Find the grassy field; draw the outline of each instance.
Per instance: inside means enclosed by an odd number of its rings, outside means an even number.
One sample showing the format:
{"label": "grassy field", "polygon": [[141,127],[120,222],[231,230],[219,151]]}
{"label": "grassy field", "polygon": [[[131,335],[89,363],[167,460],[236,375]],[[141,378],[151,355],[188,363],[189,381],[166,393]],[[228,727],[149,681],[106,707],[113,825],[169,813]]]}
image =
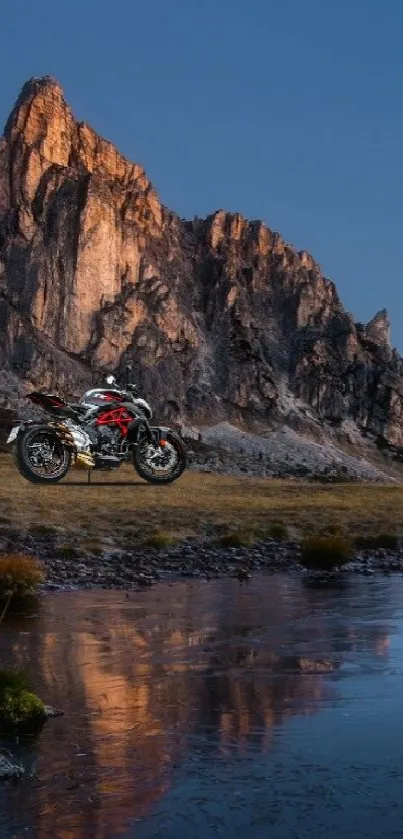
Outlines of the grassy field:
{"label": "grassy field", "polygon": [[9,526],[18,527],[21,531],[42,534],[59,533],[66,542],[66,552],[71,539],[90,544],[103,543],[109,538],[122,544],[143,544],[154,539],[161,541],[195,535],[214,540],[236,530],[247,537],[269,535],[273,525],[284,525],[293,536],[340,531],[354,537],[403,532],[403,487],[360,484],[323,485],[282,480],[235,478],[188,472],[174,485],[166,487],[153,487],[139,480],[129,465],[114,473],[94,473],[92,485],[87,485],[85,472],[73,469],[68,480],[54,487],[35,486],[23,480],[16,471],[12,459],[6,455],[0,455],[0,529]]}

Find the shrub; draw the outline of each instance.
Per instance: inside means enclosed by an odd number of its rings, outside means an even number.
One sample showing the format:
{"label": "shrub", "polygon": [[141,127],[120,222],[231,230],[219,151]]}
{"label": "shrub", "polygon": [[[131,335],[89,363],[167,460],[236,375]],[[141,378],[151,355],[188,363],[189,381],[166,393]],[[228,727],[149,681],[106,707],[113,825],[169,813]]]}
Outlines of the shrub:
{"label": "shrub", "polygon": [[101,542],[99,540],[93,539],[94,540],[89,540],[83,543],[83,547],[85,551],[96,556],[102,556],[104,552]]}
{"label": "shrub", "polygon": [[75,546],[67,544],[63,544],[59,546],[58,552],[60,556],[66,559],[72,559],[80,557],[80,552]]}
{"label": "shrub", "polygon": [[43,523],[36,523],[30,527],[30,533],[34,535],[43,536],[49,535],[57,533],[57,527]]}
{"label": "shrub", "polygon": [[45,707],[43,703],[35,694],[30,691],[25,675],[16,670],[0,670],[0,719],[3,725],[14,726],[34,720],[45,720]]}
{"label": "shrub", "polygon": [[45,576],[43,567],[39,561],[29,555],[19,554],[0,555],[0,596],[9,596],[11,593],[18,596],[22,596],[33,593],[36,589],[44,580]]}
{"label": "shrub", "polygon": [[387,550],[395,551],[399,549],[400,543],[399,537],[394,533],[381,532],[381,534],[375,535],[360,536],[356,538],[355,543],[358,548],[373,550],[379,548],[383,548]]}
{"label": "shrub", "polygon": [[288,529],[284,524],[280,523],[273,523],[270,527],[268,532],[270,537],[277,541],[285,541],[289,538],[289,534]]}
{"label": "shrub", "polygon": [[26,675],[21,671],[17,669],[13,669],[0,669],[0,696],[2,696],[6,690],[15,691],[28,690],[28,681]]}
{"label": "shrub", "polygon": [[333,535],[335,536],[308,536],[304,538],[301,544],[301,562],[308,570],[332,570],[341,566],[351,560],[353,556],[353,548],[349,540],[341,536]]}
{"label": "shrub", "polygon": [[174,544],[176,540],[171,534],[160,531],[153,534],[148,537],[145,542],[145,546],[156,549],[161,550],[168,548]]}
{"label": "shrub", "polygon": [[224,534],[218,538],[218,544],[224,548],[228,547],[239,548],[247,546],[251,544],[252,538],[250,533],[239,531],[235,531]]}

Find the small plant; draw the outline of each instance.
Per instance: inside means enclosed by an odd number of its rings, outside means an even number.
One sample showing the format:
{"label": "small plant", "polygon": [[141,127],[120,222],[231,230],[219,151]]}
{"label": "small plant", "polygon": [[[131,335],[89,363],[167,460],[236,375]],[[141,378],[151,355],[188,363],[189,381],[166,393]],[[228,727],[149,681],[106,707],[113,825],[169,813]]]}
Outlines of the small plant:
{"label": "small plant", "polygon": [[353,556],[353,547],[349,540],[341,536],[333,535],[335,536],[308,536],[304,538],[301,544],[301,563],[309,570],[321,570],[328,571],[342,566],[350,561]]}
{"label": "small plant", "polygon": [[284,524],[280,523],[273,523],[270,527],[268,533],[270,537],[276,541],[285,541],[289,538],[289,534],[288,529]]}
{"label": "small plant", "polygon": [[51,525],[43,523],[36,523],[30,527],[30,532],[32,535],[45,536],[57,533],[57,528]]}
{"label": "small plant", "polygon": [[162,550],[170,547],[174,544],[176,540],[171,534],[160,531],[150,535],[144,543],[146,547]]}
{"label": "small plant", "polygon": [[85,551],[96,556],[100,556],[104,553],[102,545],[100,541],[95,539],[84,542],[83,546]]}
{"label": "small plant", "polygon": [[224,534],[218,538],[218,544],[224,548],[231,547],[235,548],[239,548],[247,546],[251,544],[252,538],[250,533],[239,531],[235,531]]}
{"label": "small plant", "polygon": [[32,721],[37,721],[46,720],[45,707],[43,703],[30,689],[25,675],[19,671],[11,670],[0,670],[0,720],[3,725],[12,727]]}
{"label": "small plant", "polygon": [[66,559],[72,559],[80,557],[80,552],[75,546],[67,544],[63,544],[59,546],[58,552],[60,556]]}
{"label": "small plant", "polygon": [[400,546],[400,540],[396,533],[383,532],[375,535],[360,536],[356,538],[355,543],[358,548],[372,550],[380,548],[392,551],[398,550]]}
{"label": "small plant", "polygon": [[44,580],[45,576],[43,566],[32,556],[21,554],[0,555],[0,597],[10,597],[11,595],[22,596],[33,593],[36,589]]}

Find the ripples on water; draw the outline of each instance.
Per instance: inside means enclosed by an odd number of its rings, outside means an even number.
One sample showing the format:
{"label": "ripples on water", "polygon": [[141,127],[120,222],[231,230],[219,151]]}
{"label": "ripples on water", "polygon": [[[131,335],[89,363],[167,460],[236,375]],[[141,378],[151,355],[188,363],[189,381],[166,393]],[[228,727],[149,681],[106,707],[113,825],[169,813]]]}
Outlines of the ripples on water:
{"label": "ripples on water", "polygon": [[3,624],[0,636],[1,666],[16,662],[30,672],[35,687],[47,703],[65,709],[66,717],[48,722],[35,744],[19,744],[19,756],[34,774],[19,784],[0,787],[0,838],[147,839],[207,839],[218,836],[227,839],[318,839],[403,837],[402,675],[403,671],[403,578],[357,579],[341,590],[309,588],[298,579],[261,575],[245,587],[232,580],[162,584],[151,591],[133,594],[93,592],[45,596],[37,613]]}

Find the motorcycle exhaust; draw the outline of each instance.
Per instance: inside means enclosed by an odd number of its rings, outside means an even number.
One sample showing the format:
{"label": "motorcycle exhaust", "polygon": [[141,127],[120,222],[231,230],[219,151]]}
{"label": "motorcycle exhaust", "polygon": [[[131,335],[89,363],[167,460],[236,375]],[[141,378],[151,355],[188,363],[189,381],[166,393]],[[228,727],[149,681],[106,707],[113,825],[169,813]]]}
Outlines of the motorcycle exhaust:
{"label": "motorcycle exhaust", "polygon": [[74,463],[74,467],[89,470],[95,467],[95,461],[90,453],[82,452],[77,452]]}
{"label": "motorcycle exhaust", "polygon": [[77,441],[70,428],[63,423],[53,422],[48,425],[54,428],[59,438],[68,448],[72,450],[72,454],[71,465],[77,468],[81,468],[87,470],[93,469],[96,465],[94,458],[90,452],[83,452],[77,451]]}

